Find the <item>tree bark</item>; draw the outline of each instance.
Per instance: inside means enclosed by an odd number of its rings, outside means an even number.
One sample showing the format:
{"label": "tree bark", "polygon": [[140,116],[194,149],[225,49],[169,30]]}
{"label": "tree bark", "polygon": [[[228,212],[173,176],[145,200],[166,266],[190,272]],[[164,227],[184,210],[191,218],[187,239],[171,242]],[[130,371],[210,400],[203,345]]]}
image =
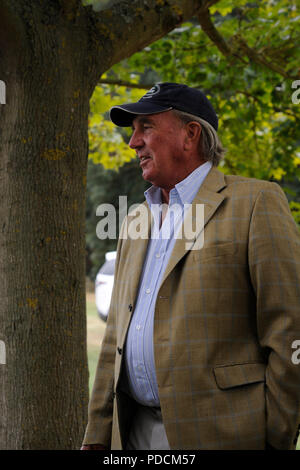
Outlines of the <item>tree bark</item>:
{"label": "tree bark", "polygon": [[96,13],[90,12],[91,24],[91,31],[96,45],[102,47],[100,39],[104,37],[107,39],[105,52],[102,57],[104,60],[104,72],[114,64],[140,50],[152,42],[159,39],[184,21],[189,19],[198,13],[205,3],[205,0],[120,0],[110,8]]}
{"label": "tree bark", "polygon": [[[88,125],[89,99],[101,74],[115,62],[135,52],[195,13],[202,1],[190,0],[153,1],[122,0],[114,8],[96,14],[91,8],[84,8],[79,0],[55,0],[48,2],[41,0],[0,0],[0,79],[6,83],[6,105],[0,105],[0,340],[6,349],[6,364],[0,364],[0,449],[79,449],[87,422],[88,382],[86,339],[85,292],[85,194],[88,145],[87,129]],[[136,20],[137,33],[144,31],[143,38],[137,37],[134,28]]]}
{"label": "tree bark", "polygon": [[0,445],[2,449],[72,449],[80,447],[87,419],[88,387],[85,304],[85,195],[87,152],[88,147],[87,126],[92,77],[87,77],[86,49],[84,34],[76,35],[76,28],[59,23],[59,17],[55,18],[55,24],[40,11],[20,11],[15,25],[17,29],[22,14],[22,52],[17,58],[9,44],[3,44],[0,74],[6,84],[6,104],[1,106],[0,117],[1,140],[0,145],[0,213],[1,227],[0,250],[0,313],[1,317],[0,338],[6,345],[6,365],[0,365],[1,382],[0,411],[1,426]]}

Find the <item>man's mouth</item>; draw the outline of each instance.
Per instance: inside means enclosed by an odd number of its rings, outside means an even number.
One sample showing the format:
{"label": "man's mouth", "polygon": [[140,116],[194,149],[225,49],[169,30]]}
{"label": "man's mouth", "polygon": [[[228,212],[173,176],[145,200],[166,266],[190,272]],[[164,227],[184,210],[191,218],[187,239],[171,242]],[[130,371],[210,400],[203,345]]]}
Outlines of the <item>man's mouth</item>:
{"label": "man's mouth", "polygon": [[151,158],[150,156],[141,156],[140,158],[140,162],[142,162],[148,159],[152,159]]}

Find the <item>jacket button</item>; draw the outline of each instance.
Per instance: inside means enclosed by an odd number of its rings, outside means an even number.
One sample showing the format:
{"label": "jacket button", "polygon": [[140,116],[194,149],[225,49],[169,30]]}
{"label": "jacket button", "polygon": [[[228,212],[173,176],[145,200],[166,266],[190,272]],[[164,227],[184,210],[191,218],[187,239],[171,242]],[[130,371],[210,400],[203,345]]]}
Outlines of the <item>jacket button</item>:
{"label": "jacket button", "polygon": [[132,304],[129,304],[128,308],[131,313],[133,309],[133,308]]}
{"label": "jacket button", "polygon": [[122,354],[122,350],[119,346],[117,349],[117,350],[120,355]]}

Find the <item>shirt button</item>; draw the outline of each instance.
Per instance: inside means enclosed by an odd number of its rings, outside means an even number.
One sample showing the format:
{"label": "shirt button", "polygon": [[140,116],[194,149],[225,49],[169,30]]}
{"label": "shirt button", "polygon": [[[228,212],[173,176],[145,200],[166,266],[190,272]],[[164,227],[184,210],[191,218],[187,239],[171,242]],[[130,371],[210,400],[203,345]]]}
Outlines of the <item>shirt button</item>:
{"label": "shirt button", "polygon": [[136,328],[136,330],[140,330],[141,329],[141,325],[137,325]]}
{"label": "shirt button", "polygon": [[156,255],[156,258],[160,258],[160,253],[156,253],[155,257]]}
{"label": "shirt button", "polygon": [[149,289],[150,288],[146,289],[146,293],[148,294],[152,291]]}

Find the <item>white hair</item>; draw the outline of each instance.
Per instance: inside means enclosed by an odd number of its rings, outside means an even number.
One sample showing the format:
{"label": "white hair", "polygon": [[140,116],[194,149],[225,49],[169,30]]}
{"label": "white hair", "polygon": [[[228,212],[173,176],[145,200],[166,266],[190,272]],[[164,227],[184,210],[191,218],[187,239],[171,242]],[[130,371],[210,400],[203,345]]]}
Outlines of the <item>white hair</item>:
{"label": "white hair", "polygon": [[206,121],[198,117],[188,113],[174,109],[172,112],[177,116],[180,121],[186,124],[192,121],[198,122],[201,126],[201,135],[202,137],[199,142],[199,151],[201,156],[206,160],[211,162],[216,167],[225,154],[225,150],[223,147],[215,129]]}

